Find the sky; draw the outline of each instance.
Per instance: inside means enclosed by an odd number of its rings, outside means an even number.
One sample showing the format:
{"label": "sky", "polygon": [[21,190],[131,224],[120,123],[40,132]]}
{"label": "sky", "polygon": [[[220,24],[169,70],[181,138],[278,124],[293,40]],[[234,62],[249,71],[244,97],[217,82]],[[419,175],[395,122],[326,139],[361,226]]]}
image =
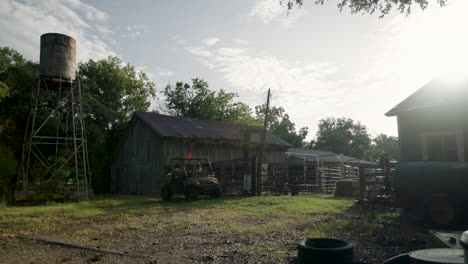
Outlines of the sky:
{"label": "sky", "polygon": [[[276,0],[237,0],[229,1],[207,0],[193,1],[189,0],[169,1],[137,0],[133,1],[111,0],[92,1],[82,0],[0,0],[0,46],[8,46],[17,50],[30,60],[39,61],[40,34],[54,32],[69,35],[76,39],[78,61],[116,56],[147,73],[160,92],[169,84],[181,81],[190,83],[192,78],[203,78],[213,90],[222,89],[239,94],[238,99],[253,107],[265,102],[268,88],[272,90],[272,105],[283,106],[298,129],[304,126],[309,127],[309,139],[315,136],[319,120],[328,117],[347,117],[365,124],[372,136],[382,133],[397,136],[396,118],[383,115],[390,109],[433,78],[441,76],[457,77],[468,65],[468,0],[448,0],[446,7],[441,7],[433,0],[424,12],[415,7],[409,17],[394,11],[382,19],[376,14],[351,14],[346,8],[340,13],[336,0],[330,0],[323,5],[314,5],[312,1],[305,1],[303,7],[289,11]],[[158,99],[153,100],[151,108],[159,109],[164,95],[158,92]]]}

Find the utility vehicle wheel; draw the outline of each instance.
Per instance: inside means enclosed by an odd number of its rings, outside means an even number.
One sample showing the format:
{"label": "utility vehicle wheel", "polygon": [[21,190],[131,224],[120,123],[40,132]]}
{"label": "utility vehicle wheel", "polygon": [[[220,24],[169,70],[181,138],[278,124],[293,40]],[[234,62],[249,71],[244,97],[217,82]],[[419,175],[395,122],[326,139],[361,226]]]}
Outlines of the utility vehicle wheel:
{"label": "utility vehicle wheel", "polygon": [[171,199],[173,194],[169,185],[166,185],[162,188],[161,193],[161,198],[164,200],[169,200]]}
{"label": "utility vehicle wheel", "polygon": [[214,198],[219,198],[221,195],[221,190],[217,190],[215,193],[211,194],[211,197]]}
{"label": "utility vehicle wheel", "polygon": [[198,189],[192,186],[187,186],[185,190],[185,198],[188,200],[194,200],[198,199],[199,193]]}
{"label": "utility vehicle wheel", "polygon": [[456,215],[457,213],[454,204],[446,200],[435,200],[431,202],[430,202],[429,206],[428,211],[429,216],[432,223],[438,226],[448,226],[454,224],[454,223],[456,219]]}

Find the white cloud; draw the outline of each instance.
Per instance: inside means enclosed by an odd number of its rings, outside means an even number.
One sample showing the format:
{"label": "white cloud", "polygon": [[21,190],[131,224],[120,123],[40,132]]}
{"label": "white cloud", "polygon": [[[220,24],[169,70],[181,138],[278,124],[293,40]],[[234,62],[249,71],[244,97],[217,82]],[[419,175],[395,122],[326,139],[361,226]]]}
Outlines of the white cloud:
{"label": "white cloud", "polygon": [[[229,89],[238,93],[243,101],[253,106],[263,103],[265,96],[265,92],[269,87],[274,91],[273,104],[283,106],[296,122],[298,127],[307,125],[315,127],[319,118],[335,114],[343,109],[345,102],[349,101],[349,95],[354,83],[363,84],[362,80],[343,79],[339,75],[340,67],[331,63],[325,62],[293,61],[266,54],[260,54],[244,46],[240,47],[222,47],[212,50],[209,56],[201,52],[191,52],[201,63],[210,69],[219,72],[228,85]],[[331,110],[330,105],[336,106]]]}
{"label": "white cloud", "polygon": [[122,34],[121,37],[124,38],[128,38],[134,40],[143,36],[143,33],[147,31],[147,25],[137,24],[135,25],[129,25],[125,27],[126,32]]}
{"label": "white cloud", "polygon": [[317,89],[328,88],[339,82],[335,82],[327,81],[327,77],[334,75],[335,76],[338,70],[338,66],[325,62],[292,62],[270,55],[250,55],[256,53],[246,48],[232,47],[222,47],[210,50],[202,46],[193,46],[185,48],[188,52],[196,57],[203,64],[211,69],[215,68],[223,74],[223,78],[233,87],[241,89],[253,89],[259,91],[271,87],[278,90],[285,91],[295,91],[306,90],[312,85],[320,83]]}
{"label": "white cloud", "polygon": [[2,37],[0,40],[0,45],[5,46],[9,46],[16,49],[28,58],[39,61],[39,45],[40,35],[49,32],[55,32],[68,35],[76,39],[77,43],[77,57],[78,61],[86,60],[91,58],[96,59],[104,58],[115,54],[107,44],[98,37],[93,37],[93,31],[105,31],[109,29],[104,26],[93,26],[85,20],[99,21],[103,21],[107,19],[107,14],[93,7],[78,0],[63,0],[27,1],[24,3],[12,0],[0,1],[0,32],[2,32]]}
{"label": "white cloud", "polygon": [[[384,113],[432,79],[438,77],[468,75],[468,27],[468,18],[465,11],[468,10],[468,2],[464,0],[452,0],[447,2],[447,6],[440,8],[435,5],[423,11],[414,11],[410,16],[398,15],[391,19],[380,29],[379,33],[385,41],[367,74],[369,78],[373,80],[374,84],[368,86],[369,96],[374,95],[380,98],[385,98],[381,103]],[[378,95],[372,88],[379,91]],[[368,104],[374,104],[371,100]]]}
{"label": "white cloud", "polygon": [[212,53],[210,51],[203,47],[198,47],[190,46],[192,47],[187,47],[185,48],[190,54],[201,57],[211,57],[212,55]]}
{"label": "white cloud", "polygon": [[217,51],[217,53],[221,56],[229,56],[227,57],[237,56],[241,55],[245,50],[240,48],[219,48]]}
{"label": "white cloud", "polygon": [[294,12],[289,12],[286,5],[280,1],[276,0],[257,0],[251,10],[248,16],[259,18],[263,24],[268,24],[272,22],[277,21],[282,25],[287,27],[299,20],[299,19],[305,15],[305,9],[295,9]]}
{"label": "white cloud", "polygon": [[249,42],[248,41],[243,39],[239,39],[235,38],[236,39],[232,39],[233,42],[238,45],[247,45]]}
{"label": "white cloud", "polygon": [[464,0],[452,0],[447,3],[447,6],[440,8],[433,7],[422,12],[417,12],[406,18],[399,17],[395,19],[399,22],[392,22],[385,30],[390,36],[382,62],[386,63],[386,67],[392,67],[391,71],[400,71],[411,72],[411,75],[416,75],[429,77],[433,77],[441,75],[464,74],[468,74],[468,34],[466,10],[468,10],[468,2]]}
{"label": "white cloud", "polygon": [[158,67],[157,72],[158,76],[165,77],[169,77],[174,75],[175,74],[174,72],[164,68]]}
{"label": "white cloud", "polygon": [[[89,20],[104,21],[108,19],[108,14],[102,11],[101,11],[90,5],[83,3],[79,0],[63,0],[63,3],[67,4],[71,6],[75,9],[81,10],[86,16]],[[50,1],[51,5],[52,4],[56,1]]]}
{"label": "white cloud", "polygon": [[214,37],[212,38],[208,38],[203,40],[202,43],[206,46],[212,46],[219,42],[221,40],[218,38]]}
{"label": "white cloud", "polygon": [[99,32],[104,33],[112,33],[112,32],[109,28],[109,27],[102,25],[96,25],[95,27]]}

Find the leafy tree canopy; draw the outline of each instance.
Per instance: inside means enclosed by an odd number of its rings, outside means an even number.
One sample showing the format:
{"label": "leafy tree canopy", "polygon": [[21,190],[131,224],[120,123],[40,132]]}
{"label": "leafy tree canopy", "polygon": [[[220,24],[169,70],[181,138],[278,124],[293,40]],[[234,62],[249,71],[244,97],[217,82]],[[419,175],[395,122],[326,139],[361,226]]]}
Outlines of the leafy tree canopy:
{"label": "leafy tree canopy", "polygon": [[7,47],[0,47],[0,144],[11,147],[16,155],[21,151],[22,139],[24,132],[31,96],[31,88],[38,73],[38,64],[25,60],[23,56],[15,50]]}
{"label": "leafy tree canopy", "polygon": [[[164,91],[165,99],[165,111],[173,115],[199,119],[214,120],[240,124],[262,126],[263,124],[265,109],[266,105],[260,105],[255,107],[255,116],[252,115],[252,111],[249,106],[241,102],[234,100],[239,96],[235,93],[230,93],[223,90],[215,91],[209,89],[207,82],[197,78],[192,80],[192,84],[178,82],[174,85],[167,85]],[[271,107],[268,122],[268,129],[274,134],[282,138],[294,146],[299,147],[303,147],[303,141],[307,135],[308,130],[307,127],[302,128],[297,132],[295,128],[295,124],[291,121],[289,116],[282,107]]]}
{"label": "leafy tree canopy", "polygon": [[174,85],[167,85],[164,91],[165,99],[165,111],[173,115],[191,118],[223,121],[233,123],[251,125],[257,124],[256,120],[251,115],[251,110],[249,106],[239,101],[234,100],[239,96],[235,93],[231,93],[227,92],[222,89],[217,92],[209,89],[208,83],[200,79],[196,78],[192,80],[192,84],[178,82]]}
{"label": "leafy tree canopy", "polygon": [[[308,133],[308,127],[303,127],[296,131],[295,124],[290,119],[289,115],[285,112],[284,108],[280,106],[281,107],[271,107],[269,113],[267,123],[268,128],[271,133],[282,138],[284,140],[294,146],[300,148],[304,146],[304,140]],[[265,115],[265,111],[266,105],[264,104],[255,107],[256,117],[259,123],[263,122]]]}
{"label": "leafy tree canopy", "polygon": [[369,159],[374,161],[381,157],[384,153],[388,154],[390,159],[393,160],[399,160],[399,144],[398,137],[390,136],[383,134],[379,134],[377,137],[372,139],[372,144],[373,142],[369,155]]}
{"label": "leafy tree canopy", "polygon": [[[86,133],[88,141],[88,148],[95,189],[98,193],[106,190],[109,173],[108,168],[112,154],[124,126],[135,111],[145,111],[150,107],[151,98],[155,96],[155,85],[148,78],[145,73],[137,71],[131,64],[124,64],[118,57],[109,57],[103,60],[90,60],[80,64],[78,77],[81,83],[82,99],[86,122]],[[12,156],[5,156],[11,162],[4,166],[14,167],[21,158],[23,139],[25,132],[31,97],[31,88],[38,76],[38,64],[27,60],[19,53],[13,49],[5,47],[0,47],[0,144],[11,150]],[[7,150],[1,149],[0,153],[7,153]]]}
{"label": "leafy tree canopy", "polygon": [[16,94],[22,90],[19,86],[23,87],[26,86],[30,92],[31,85],[31,81],[35,78],[34,76],[37,72],[37,64],[26,60],[22,55],[15,50],[11,48],[7,47],[0,47],[0,101],[2,101],[5,97],[9,96],[10,92],[16,93]]}
{"label": "leafy tree canopy", "polygon": [[[383,17],[388,14],[391,10],[395,8],[402,13],[404,13],[407,15],[411,13],[413,6],[417,6],[424,10],[429,4],[430,0],[338,0],[338,8],[342,11],[346,7],[350,8],[352,14],[364,12],[365,13],[373,14],[376,12],[380,13],[380,17]],[[286,1],[282,0],[281,3],[285,2],[289,10],[296,6],[302,6],[305,0],[288,0]],[[435,0],[440,6],[444,6],[448,0]],[[328,0],[312,0],[316,4],[324,4]]]}
{"label": "leafy tree canopy", "polygon": [[319,127],[316,136],[316,140],[312,141],[309,147],[325,151],[329,151],[354,157],[364,159],[366,153],[370,147],[371,139],[367,131],[367,128],[359,122],[356,122],[348,118],[327,118],[319,121]]}
{"label": "leafy tree canopy", "polygon": [[150,81],[145,73],[137,70],[132,65],[123,63],[119,58],[110,56],[106,59],[96,61],[92,60],[79,64],[79,77],[81,81],[82,92],[84,103],[84,107],[87,112],[92,114],[92,118],[102,127],[110,128],[112,126],[128,120],[135,111],[143,111],[148,109],[151,103],[150,99],[154,98],[156,92],[154,83]]}
{"label": "leafy tree canopy", "polygon": [[10,148],[0,145],[0,169],[1,167],[0,174],[0,199],[8,192],[12,185],[12,178],[11,176],[16,173],[16,171],[18,163],[16,159],[14,158],[14,154],[12,150]]}
{"label": "leafy tree canopy", "polygon": [[92,60],[79,64],[79,75],[82,91],[82,96],[83,106],[86,117],[86,131],[88,142],[88,149],[93,177],[95,191],[100,192],[106,192],[109,185],[109,168],[112,158],[112,154],[115,150],[123,129],[125,125],[135,111],[147,111],[151,103],[151,99],[155,97],[156,92],[154,83],[150,81],[145,73],[137,70],[132,65],[123,63],[119,58],[110,56],[106,59],[96,61]]}

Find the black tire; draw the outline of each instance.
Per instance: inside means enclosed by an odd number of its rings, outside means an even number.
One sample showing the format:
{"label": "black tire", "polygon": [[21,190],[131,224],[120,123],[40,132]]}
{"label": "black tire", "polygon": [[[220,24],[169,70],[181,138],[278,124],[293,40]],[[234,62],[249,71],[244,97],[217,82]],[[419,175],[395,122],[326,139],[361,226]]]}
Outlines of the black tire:
{"label": "black tire", "polygon": [[452,202],[447,199],[436,199],[429,202],[427,206],[426,212],[428,217],[433,225],[437,227],[447,227],[456,224],[458,213],[456,203]]}
{"label": "black tire", "polygon": [[221,191],[219,188],[215,193],[211,194],[211,197],[214,198],[219,198],[221,195]]}
{"label": "black tire", "polygon": [[172,191],[169,185],[166,185],[162,188],[161,193],[161,198],[166,201],[171,199],[173,195]]}
{"label": "black tire", "polygon": [[185,198],[188,200],[194,200],[198,199],[199,195],[200,194],[198,189],[196,187],[192,186],[187,186],[185,189]]}
{"label": "black tire", "polygon": [[316,264],[327,263],[334,263],[338,264],[353,263],[353,245],[346,241],[336,239],[326,238],[314,238],[312,239],[307,239],[303,241],[298,244],[298,257],[301,263],[305,264],[312,263]]}

